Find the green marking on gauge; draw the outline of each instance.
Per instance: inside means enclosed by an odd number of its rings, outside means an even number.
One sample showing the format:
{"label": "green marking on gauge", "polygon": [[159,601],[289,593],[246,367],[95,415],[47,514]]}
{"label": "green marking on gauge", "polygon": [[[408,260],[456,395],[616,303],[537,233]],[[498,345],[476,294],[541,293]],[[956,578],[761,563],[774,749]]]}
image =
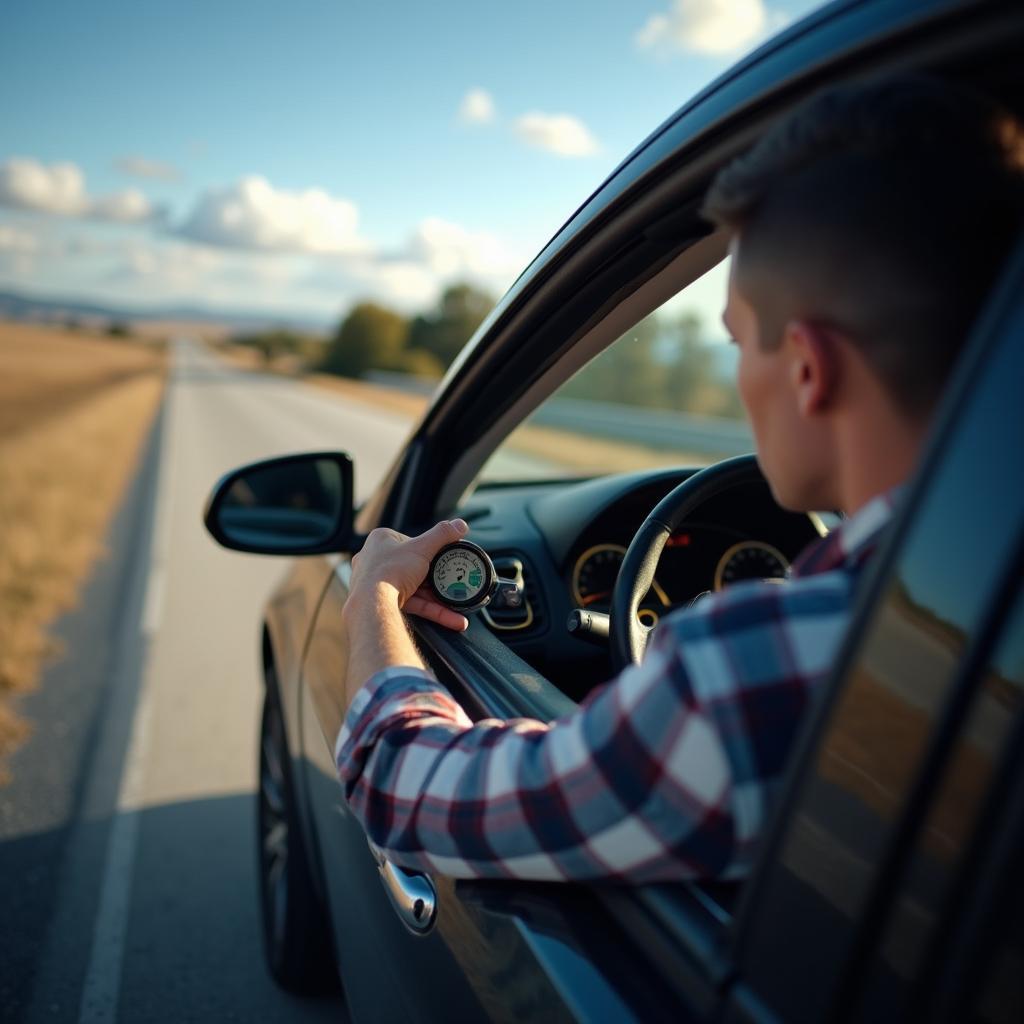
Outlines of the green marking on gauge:
{"label": "green marking on gauge", "polygon": [[472,611],[487,604],[495,593],[498,583],[493,564],[484,549],[468,541],[461,541],[445,547],[437,554],[431,564],[429,575],[430,584],[439,601],[465,611]]}

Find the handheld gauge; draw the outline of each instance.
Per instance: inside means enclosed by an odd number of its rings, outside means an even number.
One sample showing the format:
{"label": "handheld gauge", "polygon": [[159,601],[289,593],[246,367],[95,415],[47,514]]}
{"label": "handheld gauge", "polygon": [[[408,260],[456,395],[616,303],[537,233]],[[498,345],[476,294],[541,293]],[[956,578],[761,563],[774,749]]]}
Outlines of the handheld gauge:
{"label": "handheld gauge", "polygon": [[471,612],[487,605],[497,597],[498,602],[508,607],[521,606],[523,598],[521,585],[514,581],[499,579],[492,560],[482,548],[471,542],[462,540],[448,545],[441,549],[432,561],[427,578],[429,587],[440,602],[457,611]]}

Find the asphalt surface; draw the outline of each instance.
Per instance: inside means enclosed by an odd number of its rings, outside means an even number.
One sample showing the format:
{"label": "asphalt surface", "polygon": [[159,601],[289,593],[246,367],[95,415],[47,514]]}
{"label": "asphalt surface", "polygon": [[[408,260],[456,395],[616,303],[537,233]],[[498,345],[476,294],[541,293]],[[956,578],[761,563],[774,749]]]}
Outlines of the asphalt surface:
{"label": "asphalt surface", "polygon": [[249,460],[300,450],[342,448],[355,458],[357,495],[364,498],[387,469],[410,427],[394,414],[358,406],[290,381],[227,369],[200,347],[182,339],[174,345],[174,367],[163,408],[148,442],[139,472],[110,530],[109,557],[96,567],[77,609],[56,624],[66,652],[22,706],[36,730],[11,763],[15,781],[0,791],[0,1021],[334,1021],[347,1019],[340,996],[301,1001],[278,990],[263,967],[255,860],[255,805],[259,680],[259,620],[262,603],[284,571],[285,561],[223,552],[205,535],[200,518],[205,496],[220,473]]}

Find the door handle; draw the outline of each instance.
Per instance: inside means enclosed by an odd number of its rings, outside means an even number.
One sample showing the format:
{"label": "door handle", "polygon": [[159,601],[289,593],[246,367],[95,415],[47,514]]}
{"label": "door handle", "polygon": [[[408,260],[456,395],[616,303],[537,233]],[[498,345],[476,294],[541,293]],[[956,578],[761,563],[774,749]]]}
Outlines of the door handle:
{"label": "door handle", "polygon": [[368,844],[377,866],[382,882],[391,902],[403,924],[416,934],[424,934],[432,928],[436,915],[436,890],[429,876],[407,872],[391,863],[377,848]]}

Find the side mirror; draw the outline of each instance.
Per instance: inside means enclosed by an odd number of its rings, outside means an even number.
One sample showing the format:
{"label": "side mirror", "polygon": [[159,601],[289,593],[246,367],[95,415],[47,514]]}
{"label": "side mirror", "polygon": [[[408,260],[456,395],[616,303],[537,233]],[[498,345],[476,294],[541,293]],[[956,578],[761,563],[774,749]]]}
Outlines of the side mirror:
{"label": "side mirror", "polygon": [[322,452],[273,458],[239,468],[223,476],[214,487],[204,512],[204,524],[214,539],[224,547],[245,552],[276,555],[309,555],[345,551],[351,547],[353,515],[353,471],[350,456],[339,452]]}

